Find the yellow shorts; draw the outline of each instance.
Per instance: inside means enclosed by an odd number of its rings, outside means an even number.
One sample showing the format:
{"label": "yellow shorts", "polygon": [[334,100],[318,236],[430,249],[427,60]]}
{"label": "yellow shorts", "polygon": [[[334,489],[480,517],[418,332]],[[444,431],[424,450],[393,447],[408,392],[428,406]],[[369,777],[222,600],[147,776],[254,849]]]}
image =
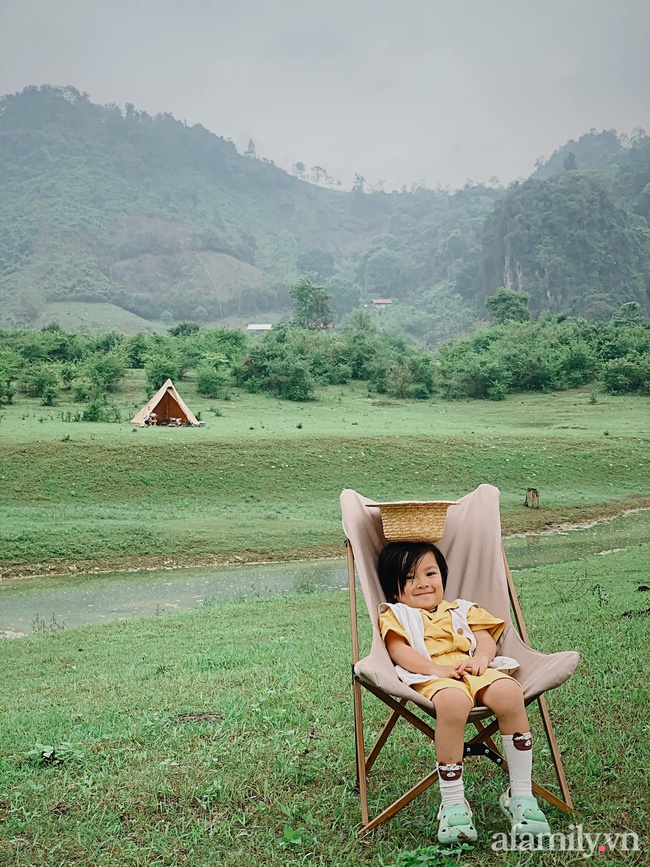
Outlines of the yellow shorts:
{"label": "yellow shorts", "polygon": [[429,700],[441,689],[452,688],[463,691],[470,698],[473,707],[477,704],[475,696],[480,690],[499,679],[506,679],[514,681],[519,686],[518,682],[508,674],[499,670],[487,668],[482,675],[478,676],[466,674],[459,679],[447,678],[440,678],[413,685],[414,689]]}

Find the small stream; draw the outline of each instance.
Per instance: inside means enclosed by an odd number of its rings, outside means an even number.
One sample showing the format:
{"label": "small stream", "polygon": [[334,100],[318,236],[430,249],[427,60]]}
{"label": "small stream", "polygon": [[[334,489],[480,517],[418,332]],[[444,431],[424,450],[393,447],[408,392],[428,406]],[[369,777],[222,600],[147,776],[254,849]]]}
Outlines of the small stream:
{"label": "small stream", "polygon": [[[46,629],[66,628],[142,616],[171,613],[216,603],[248,598],[258,598],[285,593],[309,593],[322,590],[340,590],[347,586],[346,562],[342,555],[340,560],[298,562],[225,567],[142,570],[99,575],[93,574],[58,578],[46,577],[0,582],[0,634],[9,637]],[[650,538],[650,510],[645,509],[586,527],[566,529],[506,538],[505,543],[509,564],[514,571],[578,559],[596,554],[606,555],[646,541]]]}

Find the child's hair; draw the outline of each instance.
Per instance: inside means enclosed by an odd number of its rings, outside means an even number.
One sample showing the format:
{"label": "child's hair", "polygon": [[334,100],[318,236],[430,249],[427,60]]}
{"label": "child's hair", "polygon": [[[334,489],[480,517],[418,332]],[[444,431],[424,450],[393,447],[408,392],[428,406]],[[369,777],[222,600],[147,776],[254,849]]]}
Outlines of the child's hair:
{"label": "child's hair", "polygon": [[379,579],[386,598],[390,602],[397,602],[399,594],[403,592],[407,580],[413,573],[423,556],[428,552],[433,552],[441,574],[443,591],[446,587],[448,568],[446,561],[442,553],[433,543],[423,542],[395,542],[387,544],[379,553],[378,568]]}

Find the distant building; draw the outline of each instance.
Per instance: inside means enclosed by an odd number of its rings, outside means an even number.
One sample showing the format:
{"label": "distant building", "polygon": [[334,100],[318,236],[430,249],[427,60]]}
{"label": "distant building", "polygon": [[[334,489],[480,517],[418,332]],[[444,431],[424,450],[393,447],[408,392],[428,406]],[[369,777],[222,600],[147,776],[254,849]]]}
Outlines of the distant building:
{"label": "distant building", "polygon": [[246,331],[254,333],[260,333],[269,331],[272,327],[272,324],[248,324]]}
{"label": "distant building", "polygon": [[385,309],[389,307],[392,303],[392,299],[371,299],[372,306],[376,309]]}

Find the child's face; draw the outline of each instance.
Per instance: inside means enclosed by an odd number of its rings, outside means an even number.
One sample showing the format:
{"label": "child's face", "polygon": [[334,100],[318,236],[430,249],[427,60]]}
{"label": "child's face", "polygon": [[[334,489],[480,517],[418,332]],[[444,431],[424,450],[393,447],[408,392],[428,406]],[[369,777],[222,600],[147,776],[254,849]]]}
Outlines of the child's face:
{"label": "child's face", "polygon": [[398,594],[398,601],[409,606],[426,610],[434,610],[442,600],[444,592],[441,575],[434,552],[428,551],[423,556],[406,582],[403,591]]}

